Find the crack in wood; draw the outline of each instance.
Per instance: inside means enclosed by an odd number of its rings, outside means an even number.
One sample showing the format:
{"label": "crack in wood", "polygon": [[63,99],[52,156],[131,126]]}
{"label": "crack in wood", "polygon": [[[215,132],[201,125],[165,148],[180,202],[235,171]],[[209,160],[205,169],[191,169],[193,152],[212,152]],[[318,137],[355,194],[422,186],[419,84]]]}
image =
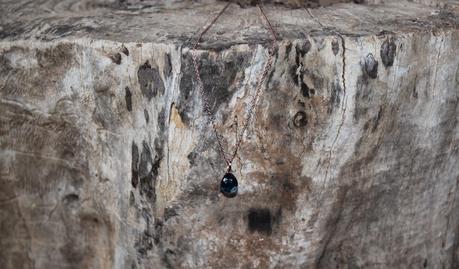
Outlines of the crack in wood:
{"label": "crack in wood", "polygon": [[[343,114],[342,112],[341,122],[338,128],[337,133],[333,141],[330,149],[328,158],[326,171],[324,179],[323,188],[325,188],[327,183],[329,171],[331,163],[333,149],[340,134],[340,132],[344,123],[346,110],[347,106],[346,83],[345,77],[346,69],[346,62],[345,49],[346,51],[345,39],[343,35],[334,29],[330,30],[340,38],[341,42],[342,52],[342,72],[341,76],[343,92],[343,103],[342,108]],[[311,11],[307,8],[303,8],[313,20],[317,22],[322,28],[326,27],[321,23],[319,19],[313,15]]]}

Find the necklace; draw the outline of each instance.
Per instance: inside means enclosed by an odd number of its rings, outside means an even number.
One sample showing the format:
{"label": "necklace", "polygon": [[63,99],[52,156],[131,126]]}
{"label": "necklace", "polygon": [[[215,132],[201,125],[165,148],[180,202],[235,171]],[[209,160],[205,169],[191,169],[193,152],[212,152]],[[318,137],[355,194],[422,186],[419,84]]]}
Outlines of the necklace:
{"label": "necklace", "polygon": [[220,192],[226,197],[231,198],[236,196],[238,191],[238,184],[237,179],[232,172],[232,162],[237,155],[239,149],[242,143],[244,134],[253,115],[256,104],[261,91],[261,89],[264,84],[269,70],[272,65],[276,46],[277,37],[269,21],[260,5],[257,6],[261,19],[266,21],[267,24],[273,39],[272,45],[269,51],[269,55],[262,72],[259,77],[258,77],[254,95],[249,105],[247,115],[240,135],[238,137],[236,129],[236,144],[233,152],[230,156],[226,152],[223,145],[222,138],[218,133],[215,122],[215,117],[212,112],[208,101],[204,91],[204,86],[202,81],[200,75],[196,50],[203,36],[224,12],[231,3],[227,3],[223,8],[201,32],[192,49],[192,58],[197,81],[197,85],[203,101],[203,110],[208,114],[218,145],[220,154],[227,164],[227,169],[220,183]]}

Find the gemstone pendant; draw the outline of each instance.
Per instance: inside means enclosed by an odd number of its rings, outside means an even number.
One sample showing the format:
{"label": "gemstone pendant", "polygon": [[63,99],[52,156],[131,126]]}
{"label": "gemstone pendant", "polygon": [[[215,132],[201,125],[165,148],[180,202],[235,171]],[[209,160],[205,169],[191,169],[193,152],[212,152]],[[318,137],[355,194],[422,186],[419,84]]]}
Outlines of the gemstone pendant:
{"label": "gemstone pendant", "polygon": [[237,195],[238,187],[238,183],[236,178],[232,173],[228,172],[224,175],[224,176],[221,181],[220,188],[221,193],[226,197],[231,198],[235,197]]}

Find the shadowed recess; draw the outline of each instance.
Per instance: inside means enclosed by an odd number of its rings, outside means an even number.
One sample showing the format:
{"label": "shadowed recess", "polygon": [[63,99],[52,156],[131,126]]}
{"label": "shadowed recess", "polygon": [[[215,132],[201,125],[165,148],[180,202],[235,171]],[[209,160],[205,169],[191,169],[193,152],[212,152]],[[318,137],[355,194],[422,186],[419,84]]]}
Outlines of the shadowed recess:
{"label": "shadowed recess", "polygon": [[270,210],[265,208],[251,208],[248,212],[248,227],[250,232],[258,232],[267,234],[271,234],[272,230],[272,219]]}

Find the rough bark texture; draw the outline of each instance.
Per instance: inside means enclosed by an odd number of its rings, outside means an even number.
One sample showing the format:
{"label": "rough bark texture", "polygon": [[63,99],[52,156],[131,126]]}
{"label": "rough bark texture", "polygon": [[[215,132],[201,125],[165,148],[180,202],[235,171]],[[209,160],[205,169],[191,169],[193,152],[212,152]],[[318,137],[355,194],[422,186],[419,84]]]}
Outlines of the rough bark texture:
{"label": "rough bark texture", "polygon": [[[279,34],[279,50],[234,166],[240,185],[239,196],[230,200],[218,194],[218,184],[224,170],[208,120],[204,115],[191,63],[189,45],[194,34],[224,4],[182,3],[124,5],[125,1],[11,1],[1,2],[0,19],[0,263],[2,268],[459,268],[459,164],[459,107],[458,6],[452,3],[441,9],[405,2],[373,6],[346,4],[317,9],[287,9],[278,5],[265,8]],[[234,4],[205,37],[200,52],[201,75],[215,114],[218,128],[230,150],[236,138],[232,124],[236,116],[241,126],[257,77],[266,61],[268,36],[254,8],[241,8]]]}

